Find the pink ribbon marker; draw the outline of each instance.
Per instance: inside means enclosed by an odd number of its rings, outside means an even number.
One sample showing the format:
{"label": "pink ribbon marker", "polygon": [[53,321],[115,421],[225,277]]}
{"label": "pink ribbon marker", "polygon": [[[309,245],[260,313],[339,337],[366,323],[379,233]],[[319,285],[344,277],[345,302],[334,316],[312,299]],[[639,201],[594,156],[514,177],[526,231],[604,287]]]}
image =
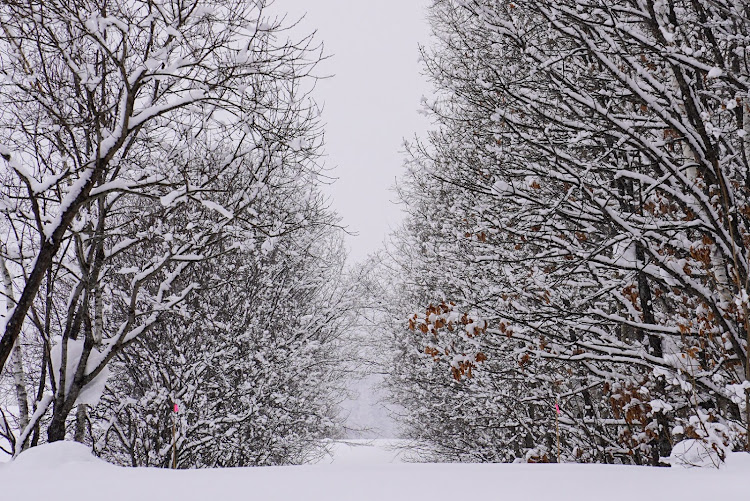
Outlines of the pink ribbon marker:
{"label": "pink ribbon marker", "polygon": [[556,402],[555,406],[556,412],[559,416],[560,413],[560,410],[558,405]]}
{"label": "pink ribbon marker", "polygon": [[174,413],[178,413],[179,412],[179,408],[177,403],[175,403],[174,406]]}

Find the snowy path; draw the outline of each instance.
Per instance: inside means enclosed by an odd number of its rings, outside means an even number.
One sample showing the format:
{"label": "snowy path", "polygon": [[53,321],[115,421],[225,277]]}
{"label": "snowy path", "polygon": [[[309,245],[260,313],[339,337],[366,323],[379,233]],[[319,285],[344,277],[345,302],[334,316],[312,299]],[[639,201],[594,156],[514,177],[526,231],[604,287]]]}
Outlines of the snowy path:
{"label": "snowy path", "polygon": [[407,441],[392,439],[354,439],[334,442],[331,448],[331,455],[325,458],[317,464],[322,465],[332,464],[336,465],[371,465],[397,463],[402,462],[402,453],[399,449],[399,446],[403,447]]}
{"label": "snowy path", "polygon": [[374,457],[385,458],[379,451],[360,449],[349,456],[354,460],[306,466],[184,471],[121,468],[102,463],[73,443],[48,446],[13,463],[0,465],[0,499],[17,500],[75,500],[140,501],[159,500],[202,501],[252,500],[275,501],[456,501],[460,499],[494,500],[615,501],[649,500],[672,501],[742,500],[750,499],[750,455],[735,454],[721,471],[706,469],[663,469],[598,465],[562,465],[428,464],[378,463]]}

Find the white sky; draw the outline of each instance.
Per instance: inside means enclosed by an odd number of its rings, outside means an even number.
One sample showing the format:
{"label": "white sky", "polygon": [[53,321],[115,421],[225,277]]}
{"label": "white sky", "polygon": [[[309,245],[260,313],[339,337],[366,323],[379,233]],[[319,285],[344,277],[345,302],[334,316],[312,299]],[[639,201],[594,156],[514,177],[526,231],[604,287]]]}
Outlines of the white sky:
{"label": "white sky", "polygon": [[338,179],[327,191],[330,195],[333,208],[343,217],[343,224],[359,235],[347,238],[350,249],[350,263],[355,263],[379,248],[389,231],[397,226],[401,218],[400,207],[394,204],[396,197],[391,189],[402,172],[404,138],[409,139],[427,129],[427,119],[418,113],[421,96],[427,93],[428,87],[420,73],[418,44],[428,42],[428,28],[425,18],[426,0],[276,0],[272,11],[289,13],[289,21],[306,15],[299,25],[300,34],[316,31],[331,58],[320,67],[319,74],[328,74],[334,77],[319,82],[314,95],[317,101],[324,106],[327,164]]}

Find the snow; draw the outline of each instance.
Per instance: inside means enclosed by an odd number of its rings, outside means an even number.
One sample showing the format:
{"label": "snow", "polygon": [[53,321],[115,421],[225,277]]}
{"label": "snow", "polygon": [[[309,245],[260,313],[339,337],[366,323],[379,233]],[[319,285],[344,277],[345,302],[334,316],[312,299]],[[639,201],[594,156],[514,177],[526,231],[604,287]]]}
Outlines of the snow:
{"label": "snow", "polygon": [[[62,222],[62,216],[79,196],[95,171],[89,166],[72,185],[62,200],[59,207],[57,216],[53,218],[51,222],[45,223],[43,229],[46,240],[49,240]],[[39,185],[37,189],[42,189]]]}
{"label": "snow", "polygon": [[508,183],[503,180],[498,180],[493,186],[492,188],[495,193],[502,197],[514,194],[514,190],[512,186]]}
{"label": "snow", "polygon": [[[77,404],[97,405],[103,393],[110,374],[109,368],[105,368],[91,381],[82,389],[76,401]],[[84,339],[73,340],[69,339],[67,343],[66,365],[67,369],[65,374],[66,392],[71,388],[83,351],[84,345]],[[62,341],[59,336],[54,339],[50,353],[55,377],[59,383],[61,375],[62,347]],[[86,374],[92,373],[99,364],[105,355],[92,349],[87,360]]]}
{"label": "snow", "polygon": [[81,390],[76,400],[76,404],[84,404],[92,407],[97,406],[105,390],[106,383],[111,373],[109,366],[106,366],[94,379]]}
{"label": "snow", "polygon": [[745,381],[740,384],[734,384],[726,385],[726,388],[731,399],[734,403],[738,404],[743,411],[745,400],[745,391],[750,388],[750,381]]}
{"label": "snow", "polygon": [[669,404],[660,399],[656,399],[649,402],[650,406],[651,406],[652,412],[656,413],[661,412],[668,412],[673,410],[673,407]]}
{"label": "snow", "polygon": [[184,189],[180,188],[181,189],[174,190],[160,198],[160,202],[162,206],[167,207],[172,205],[176,198],[184,194]]}
{"label": "snow", "polygon": [[208,200],[201,200],[201,203],[207,208],[211,210],[218,212],[223,216],[228,219],[232,219],[233,215],[230,211],[226,209],[219,204],[215,202]]}
{"label": "snow", "polygon": [[[66,345],[66,355],[65,390],[66,394],[71,388],[75,374],[79,364],[84,345],[84,339],[75,340],[69,339]],[[52,346],[50,352],[53,372],[58,385],[62,374],[61,368],[62,364],[63,345],[61,336],[56,336],[52,341]]]}
{"label": "snow", "polygon": [[703,467],[711,467],[720,464],[720,460],[718,456],[718,449],[714,449],[710,447],[704,442],[693,439],[687,439],[675,444],[670,457],[670,462],[673,466],[686,468]]}
{"label": "snow", "polygon": [[174,499],[182,501],[204,501],[208,499],[262,499],[266,501],[399,501],[428,499],[432,501],[452,501],[469,497],[478,499],[616,501],[639,499],[678,499],[682,501],[717,499],[747,499],[747,473],[750,469],[750,454],[732,453],[723,469],[706,468],[700,469],[634,467],[630,466],[554,464],[419,464],[360,461],[365,456],[372,458],[381,454],[375,450],[390,442],[373,442],[370,449],[357,449],[368,445],[339,445],[335,447],[342,455],[332,463],[301,466],[180,471],[113,467],[91,456],[84,445],[68,442],[59,442],[31,449],[23,453],[13,462],[0,465],[0,491],[3,499],[60,499],[124,501]]}
{"label": "snow", "polygon": [[[93,456],[89,448],[76,442],[62,441],[28,449],[18,456],[13,462],[10,470],[52,470],[68,465],[79,465],[84,464],[88,467],[118,468]],[[5,474],[7,469],[0,469],[0,475]]]}

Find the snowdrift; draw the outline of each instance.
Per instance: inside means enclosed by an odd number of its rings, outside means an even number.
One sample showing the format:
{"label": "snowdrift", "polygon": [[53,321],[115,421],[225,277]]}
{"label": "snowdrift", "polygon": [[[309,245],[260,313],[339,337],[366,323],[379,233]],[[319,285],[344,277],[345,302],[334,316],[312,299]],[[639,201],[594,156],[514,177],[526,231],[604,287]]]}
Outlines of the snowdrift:
{"label": "snowdrift", "polygon": [[[347,452],[332,463],[304,466],[182,471],[115,467],[95,458],[82,445],[65,442],[41,446],[23,453],[13,462],[0,465],[0,499],[23,500],[129,501],[172,500],[187,501],[230,500],[297,501],[454,501],[458,499],[496,500],[614,501],[651,500],[672,501],[739,500],[750,499],[750,454],[732,454],[722,469],[675,468],[665,469],[626,466],[558,464],[421,464],[393,463],[395,455],[377,450],[382,444],[377,444],[369,450],[362,443],[344,446]],[[350,449],[358,445],[365,448],[354,452]]]}

